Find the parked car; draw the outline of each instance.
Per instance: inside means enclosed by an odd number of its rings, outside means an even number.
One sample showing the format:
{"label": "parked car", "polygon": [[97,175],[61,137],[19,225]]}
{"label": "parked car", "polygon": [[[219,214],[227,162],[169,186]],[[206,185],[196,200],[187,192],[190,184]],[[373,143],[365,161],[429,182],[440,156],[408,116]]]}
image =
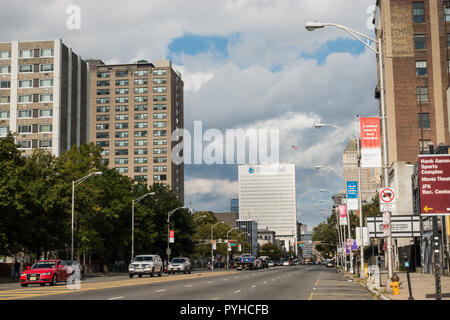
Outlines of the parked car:
{"label": "parked car", "polygon": [[274,267],[275,266],[275,262],[271,260],[269,261],[268,262],[268,267]]}
{"label": "parked car", "polygon": [[149,275],[152,277],[157,273],[159,277],[162,275],[163,269],[163,264],[161,259],[159,255],[138,255],[133,259],[128,268],[129,277],[132,278],[136,274],[140,279],[144,275]]}
{"label": "parked car", "polygon": [[283,264],[281,265],[285,266],[289,266],[290,264],[289,265],[289,260],[287,260],[283,261]]}
{"label": "parked car", "polygon": [[190,259],[185,257],[179,257],[177,258],[173,258],[171,262],[169,263],[168,268],[168,274],[172,273],[174,274],[177,272],[189,273],[190,274],[192,269],[190,261]]}
{"label": "parked car", "polygon": [[281,260],[277,260],[276,262],[276,266],[282,266],[283,265],[283,261]]}
{"label": "parked car", "polygon": [[329,267],[334,268],[335,266],[335,265],[334,261],[331,260],[326,263],[326,267],[329,268]]}
{"label": "parked car", "polygon": [[294,265],[300,265],[301,263],[301,261],[300,260],[296,260],[295,262],[294,260]]}
{"label": "parked car", "polygon": [[20,283],[22,287],[25,287],[29,284],[39,284],[43,286],[48,283],[51,285],[55,285],[61,281],[67,281],[68,278],[67,267],[66,263],[62,260],[39,260],[30,267],[23,271],[20,276]]}

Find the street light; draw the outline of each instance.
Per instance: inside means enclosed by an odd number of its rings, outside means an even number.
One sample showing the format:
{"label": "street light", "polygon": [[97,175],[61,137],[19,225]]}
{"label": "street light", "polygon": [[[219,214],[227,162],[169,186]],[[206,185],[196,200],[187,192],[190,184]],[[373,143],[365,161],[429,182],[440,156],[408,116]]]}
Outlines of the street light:
{"label": "street light", "polygon": [[167,235],[167,248],[166,252],[167,256],[167,263],[171,262],[170,261],[170,253],[171,255],[170,248],[170,216],[174,213],[179,209],[188,209],[190,208],[182,207],[178,207],[168,212],[167,221],[167,226],[168,230]]}
{"label": "street light", "polygon": [[214,263],[213,248],[213,228],[218,225],[221,224],[226,223],[223,221],[217,223],[212,226],[211,227],[211,270],[213,270],[214,266],[214,265],[213,261]]}
{"label": "street light", "polygon": [[72,183],[72,213],[71,232],[71,260],[74,260],[74,212],[75,192],[75,187],[77,186],[90,177],[90,176],[95,175],[102,175],[102,172],[93,172],[82,178],[77,180],[73,180]]}
{"label": "street light", "polygon": [[192,220],[194,221],[198,219],[207,217],[207,215],[204,215],[197,217]]}
{"label": "street light", "polygon": [[331,170],[337,175],[341,178],[343,178],[343,175],[340,173],[335,169],[333,167],[321,165],[316,165],[315,168],[316,170],[325,169],[325,168]]}
{"label": "street light", "polygon": [[134,200],[132,200],[132,241],[131,256],[131,260],[133,260],[134,256],[134,225],[135,227],[134,219],[135,203],[139,202],[140,201],[145,197],[149,195],[155,195],[155,192],[150,192]]}
{"label": "street light", "polygon": [[[361,164],[360,139],[359,135],[355,134],[349,130],[334,124],[323,123],[315,124],[315,128],[320,128],[328,126],[336,128],[343,131],[347,132],[349,138],[356,144],[357,148],[358,183],[358,208],[360,212],[359,215],[359,220],[360,232],[359,236],[360,248],[360,270],[364,270],[364,261],[363,238],[363,231],[362,233],[363,227],[362,207],[361,200],[362,196],[361,191]],[[365,278],[365,272],[360,272],[360,278]]]}
{"label": "street light", "polygon": [[[381,115],[382,124],[383,148],[383,187],[386,188],[389,186],[388,176],[389,178],[388,165],[388,156],[387,137],[386,130],[387,126],[386,121],[386,113],[384,93],[384,80],[382,46],[382,39],[381,37],[377,40],[367,36],[352,29],[344,26],[332,23],[321,23],[316,21],[314,22],[306,22],[305,27],[308,31],[312,31],[328,26],[336,27],[345,31],[362,43],[373,52],[378,55],[378,61],[379,65],[378,67],[380,75],[380,93]],[[387,215],[388,231],[387,243],[388,263],[388,270],[389,278],[391,278],[393,274],[392,255],[392,239],[390,225],[390,211]],[[371,41],[378,45],[378,50],[372,48],[369,44]],[[362,38],[366,39],[368,43],[365,43]]]}

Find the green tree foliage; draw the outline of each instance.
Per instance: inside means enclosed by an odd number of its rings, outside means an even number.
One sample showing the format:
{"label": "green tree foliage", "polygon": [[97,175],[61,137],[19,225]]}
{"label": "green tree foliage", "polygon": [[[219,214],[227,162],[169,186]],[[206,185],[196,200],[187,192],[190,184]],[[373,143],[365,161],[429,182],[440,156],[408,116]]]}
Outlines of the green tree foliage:
{"label": "green tree foliage", "polygon": [[276,245],[271,243],[267,243],[267,244],[262,245],[260,249],[260,256],[269,256],[271,260],[273,260],[275,261],[279,259],[284,256],[284,254],[282,250]]}

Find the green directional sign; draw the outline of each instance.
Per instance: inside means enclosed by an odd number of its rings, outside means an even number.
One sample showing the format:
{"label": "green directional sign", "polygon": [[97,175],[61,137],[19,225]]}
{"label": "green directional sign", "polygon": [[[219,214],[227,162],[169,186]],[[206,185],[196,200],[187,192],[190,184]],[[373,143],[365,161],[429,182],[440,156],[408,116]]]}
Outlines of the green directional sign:
{"label": "green directional sign", "polygon": [[238,244],[234,243],[230,243],[230,246],[236,246]]}

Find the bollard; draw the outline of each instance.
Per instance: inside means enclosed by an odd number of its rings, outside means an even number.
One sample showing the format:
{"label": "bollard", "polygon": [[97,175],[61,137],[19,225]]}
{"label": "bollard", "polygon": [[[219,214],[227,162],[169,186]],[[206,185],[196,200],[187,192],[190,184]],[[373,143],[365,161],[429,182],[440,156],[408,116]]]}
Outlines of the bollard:
{"label": "bollard", "polygon": [[397,274],[395,273],[394,273],[391,279],[392,283],[391,282],[390,287],[392,287],[393,291],[393,295],[399,295],[399,278]]}

